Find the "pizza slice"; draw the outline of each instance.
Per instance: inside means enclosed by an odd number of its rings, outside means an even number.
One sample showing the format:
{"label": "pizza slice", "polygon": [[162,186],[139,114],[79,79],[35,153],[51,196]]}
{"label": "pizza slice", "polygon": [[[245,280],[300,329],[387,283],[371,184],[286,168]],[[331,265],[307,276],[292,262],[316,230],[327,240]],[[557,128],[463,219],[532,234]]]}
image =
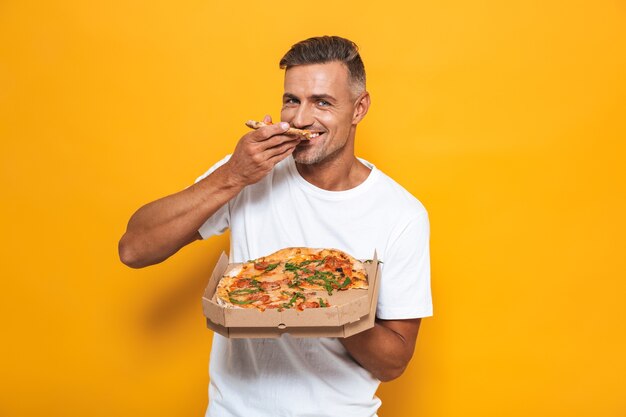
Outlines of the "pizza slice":
{"label": "pizza slice", "polygon": [[[308,140],[312,139],[313,132],[306,130],[294,128],[289,128],[286,132],[286,134],[291,134],[300,136]],[[251,120],[245,122],[246,126],[256,130],[264,126],[268,126],[274,123],[268,123]]]}

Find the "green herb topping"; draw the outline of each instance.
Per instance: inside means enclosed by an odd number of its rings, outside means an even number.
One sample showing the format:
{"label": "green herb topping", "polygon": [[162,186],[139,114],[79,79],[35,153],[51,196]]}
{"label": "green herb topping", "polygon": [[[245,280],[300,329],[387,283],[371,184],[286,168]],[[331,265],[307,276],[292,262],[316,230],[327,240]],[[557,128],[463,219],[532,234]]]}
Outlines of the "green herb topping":
{"label": "green herb topping", "polygon": [[264,270],[266,272],[268,272],[274,270],[277,266],[278,268],[279,263],[274,263],[276,264],[271,264],[267,266]]}
{"label": "green herb topping", "polygon": [[[304,301],[306,301],[306,298],[303,293],[299,292],[295,292],[291,294],[291,298],[288,303],[283,303],[280,307],[287,308],[291,308],[296,302],[299,298],[303,300]],[[289,295],[289,293],[283,291],[282,293],[286,295]]]}
{"label": "green herb topping", "polygon": [[229,296],[236,296],[240,295],[256,293],[262,291],[258,288],[243,288],[245,289],[240,289],[229,292]]}
{"label": "green herb topping", "polygon": [[249,304],[250,304],[256,300],[238,300],[234,298],[230,297],[229,298],[230,302],[234,304],[244,305]]}

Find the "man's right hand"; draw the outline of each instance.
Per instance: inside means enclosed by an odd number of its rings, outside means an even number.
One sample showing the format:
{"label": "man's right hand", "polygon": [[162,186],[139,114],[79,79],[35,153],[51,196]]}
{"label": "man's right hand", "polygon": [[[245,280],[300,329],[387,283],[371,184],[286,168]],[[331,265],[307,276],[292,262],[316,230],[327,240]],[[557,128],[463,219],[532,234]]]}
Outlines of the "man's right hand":
{"label": "man's right hand", "polygon": [[[119,252],[122,262],[131,267],[138,268],[161,262],[188,244],[200,238],[198,228],[221,207],[234,197],[246,186],[257,182],[270,172],[276,164],[290,155],[301,138],[282,134],[288,129],[288,125],[277,124],[260,128],[243,136],[239,141],[230,159],[206,178],[179,192],[143,206],[131,217],[126,231],[119,243]],[[266,115],[264,122],[271,123],[271,118]]]}
{"label": "man's right hand", "polygon": [[228,172],[230,180],[243,187],[258,182],[270,172],[276,164],[290,155],[301,140],[300,136],[285,135],[284,132],[290,127],[288,123],[271,124],[272,120],[270,116],[265,116],[263,122],[271,125],[262,127],[257,130],[249,132],[240,139],[230,159],[223,167]]}

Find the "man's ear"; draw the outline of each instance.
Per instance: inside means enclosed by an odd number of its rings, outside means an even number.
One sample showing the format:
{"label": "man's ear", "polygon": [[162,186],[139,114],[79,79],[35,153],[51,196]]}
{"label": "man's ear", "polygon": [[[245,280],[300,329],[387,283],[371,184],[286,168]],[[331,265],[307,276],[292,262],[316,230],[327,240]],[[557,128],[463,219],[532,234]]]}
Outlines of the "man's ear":
{"label": "man's ear", "polygon": [[355,103],[355,111],[354,109],[352,124],[356,125],[364,118],[368,111],[371,103],[369,92],[365,91],[359,95]]}

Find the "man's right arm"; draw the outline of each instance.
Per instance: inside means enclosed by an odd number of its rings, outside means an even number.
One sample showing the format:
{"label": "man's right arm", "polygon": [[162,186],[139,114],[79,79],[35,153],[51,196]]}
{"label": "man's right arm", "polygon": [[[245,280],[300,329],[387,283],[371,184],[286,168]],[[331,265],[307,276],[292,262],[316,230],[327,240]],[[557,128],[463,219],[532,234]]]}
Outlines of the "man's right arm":
{"label": "man's right arm", "polygon": [[[257,182],[269,173],[276,164],[291,154],[293,150],[300,140],[292,136],[281,135],[289,126],[277,124],[268,126],[244,135],[238,143],[230,159],[207,177],[186,189],[143,206],[130,219],[126,231],[119,243],[119,255],[122,262],[130,267],[139,268],[155,264],[163,261],[188,244],[201,238],[198,230],[203,223],[242,190],[246,186]],[[270,122],[270,118],[266,116],[265,121]]]}

